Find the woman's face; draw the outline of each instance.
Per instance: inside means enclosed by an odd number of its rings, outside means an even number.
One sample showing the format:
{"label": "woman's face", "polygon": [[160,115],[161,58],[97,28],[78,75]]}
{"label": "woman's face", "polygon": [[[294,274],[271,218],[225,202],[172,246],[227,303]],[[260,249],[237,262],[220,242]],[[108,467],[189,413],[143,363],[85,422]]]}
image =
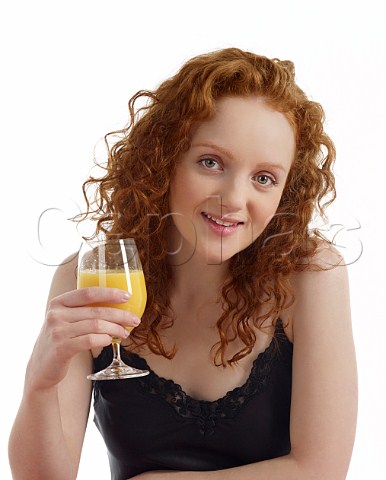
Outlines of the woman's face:
{"label": "woman's face", "polygon": [[194,132],[189,150],[181,157],[171,183],[169,203],[175,228],[171,232],[172,264],[186,263],[193,255],[202,257],[207,264],[220,264],[246,248],[259,236],[276,212],[295,153],[295,138],[293,129],[285,115],[269,107],[261,97],[226,97],[218,101],[216,113],[210,120],[201,124]]}

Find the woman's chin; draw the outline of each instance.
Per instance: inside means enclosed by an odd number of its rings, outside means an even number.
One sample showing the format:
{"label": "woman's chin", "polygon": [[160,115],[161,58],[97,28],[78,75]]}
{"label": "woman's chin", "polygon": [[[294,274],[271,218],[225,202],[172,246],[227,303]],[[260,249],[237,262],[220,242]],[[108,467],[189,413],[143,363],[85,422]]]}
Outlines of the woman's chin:
{"label": "woman's chin", "polygon": [[207,266],[208,265],[222,265],[227,264],[234,254],[238,253],[236,252],[230,252],[219,249],[216,249],[216,251],[210,250],[205,251],[200,254],[199,254]]}

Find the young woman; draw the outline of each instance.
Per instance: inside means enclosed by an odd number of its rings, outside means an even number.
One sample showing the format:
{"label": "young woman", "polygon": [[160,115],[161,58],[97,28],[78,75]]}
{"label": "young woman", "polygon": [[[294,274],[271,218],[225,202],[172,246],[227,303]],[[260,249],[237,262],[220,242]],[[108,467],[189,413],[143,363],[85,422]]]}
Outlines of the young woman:
{"label": "young woman", "polygon": [[[332,166],[335,156],[334,145],[324,131],[322,106],[308,99],[294,81],[293,64],[231,48],[190,59],[175,76],[163,82],[155,92],[140,91],[129,103],[131,122],[109,150],[109,161],[104,178],[87,180],[85,187],[98,185],[96,202],[88,202],[88,215],[97,219],[96,233],[135,238],[145,270],[149,303],[141,320],[120,309],[94,306],[100,302],[126,302],[125,292],[99,287],[76,290],[76,258],[63,263],[54,276],[45,320],[27,368],[24,394],[10,439],[10,462],[15,479],[76,479],[93,387],[85,375],[108,365],[111,359],[111,335],[123,338],[123,354],[133,366],[150,368],[150,375],[135,379],[94,383],[95,421],[106,442],[113,479],[229,479],[337,480],[346,478],[355,436],[357,397],[356,366],[350,315],[347,273],[342,257],[309,223],[335,196]],[[149,103],[136,110],[135,101],[145,97]],[[124,326],[136,326],[129,337]]]}

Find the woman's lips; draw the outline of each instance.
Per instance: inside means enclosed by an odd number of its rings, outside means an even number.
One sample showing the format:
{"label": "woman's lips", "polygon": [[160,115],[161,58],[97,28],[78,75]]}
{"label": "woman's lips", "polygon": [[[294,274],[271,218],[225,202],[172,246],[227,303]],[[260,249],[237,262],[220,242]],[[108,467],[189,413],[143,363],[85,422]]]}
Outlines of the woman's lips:
{"label": "woman's lips", "polygon": [[203,218],[206,222],[216,234],[218,234],[222,236],[226,235],[230,235],[240,228],[241,228],[244,223],[234,219],[229,218],[223,219],[207,213],[208,212],[202,212],[201,214]]}

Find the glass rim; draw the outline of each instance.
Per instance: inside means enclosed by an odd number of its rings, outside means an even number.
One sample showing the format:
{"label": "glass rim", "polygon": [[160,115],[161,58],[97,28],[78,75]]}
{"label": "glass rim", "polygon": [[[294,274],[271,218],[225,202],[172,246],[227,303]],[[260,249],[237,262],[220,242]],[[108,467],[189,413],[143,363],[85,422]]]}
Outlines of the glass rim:
{"label": "glass rim", "polygon": [[117,237],[115,238],[109,238],[99,239],[87,240],[83,239],[83,243],[91,245],[98,245],[112,243],[116,243],[118,244],[122,242],[125,245],[136,245],[136,242],[134,238],[130,237],[120,238],[121,237]]}

